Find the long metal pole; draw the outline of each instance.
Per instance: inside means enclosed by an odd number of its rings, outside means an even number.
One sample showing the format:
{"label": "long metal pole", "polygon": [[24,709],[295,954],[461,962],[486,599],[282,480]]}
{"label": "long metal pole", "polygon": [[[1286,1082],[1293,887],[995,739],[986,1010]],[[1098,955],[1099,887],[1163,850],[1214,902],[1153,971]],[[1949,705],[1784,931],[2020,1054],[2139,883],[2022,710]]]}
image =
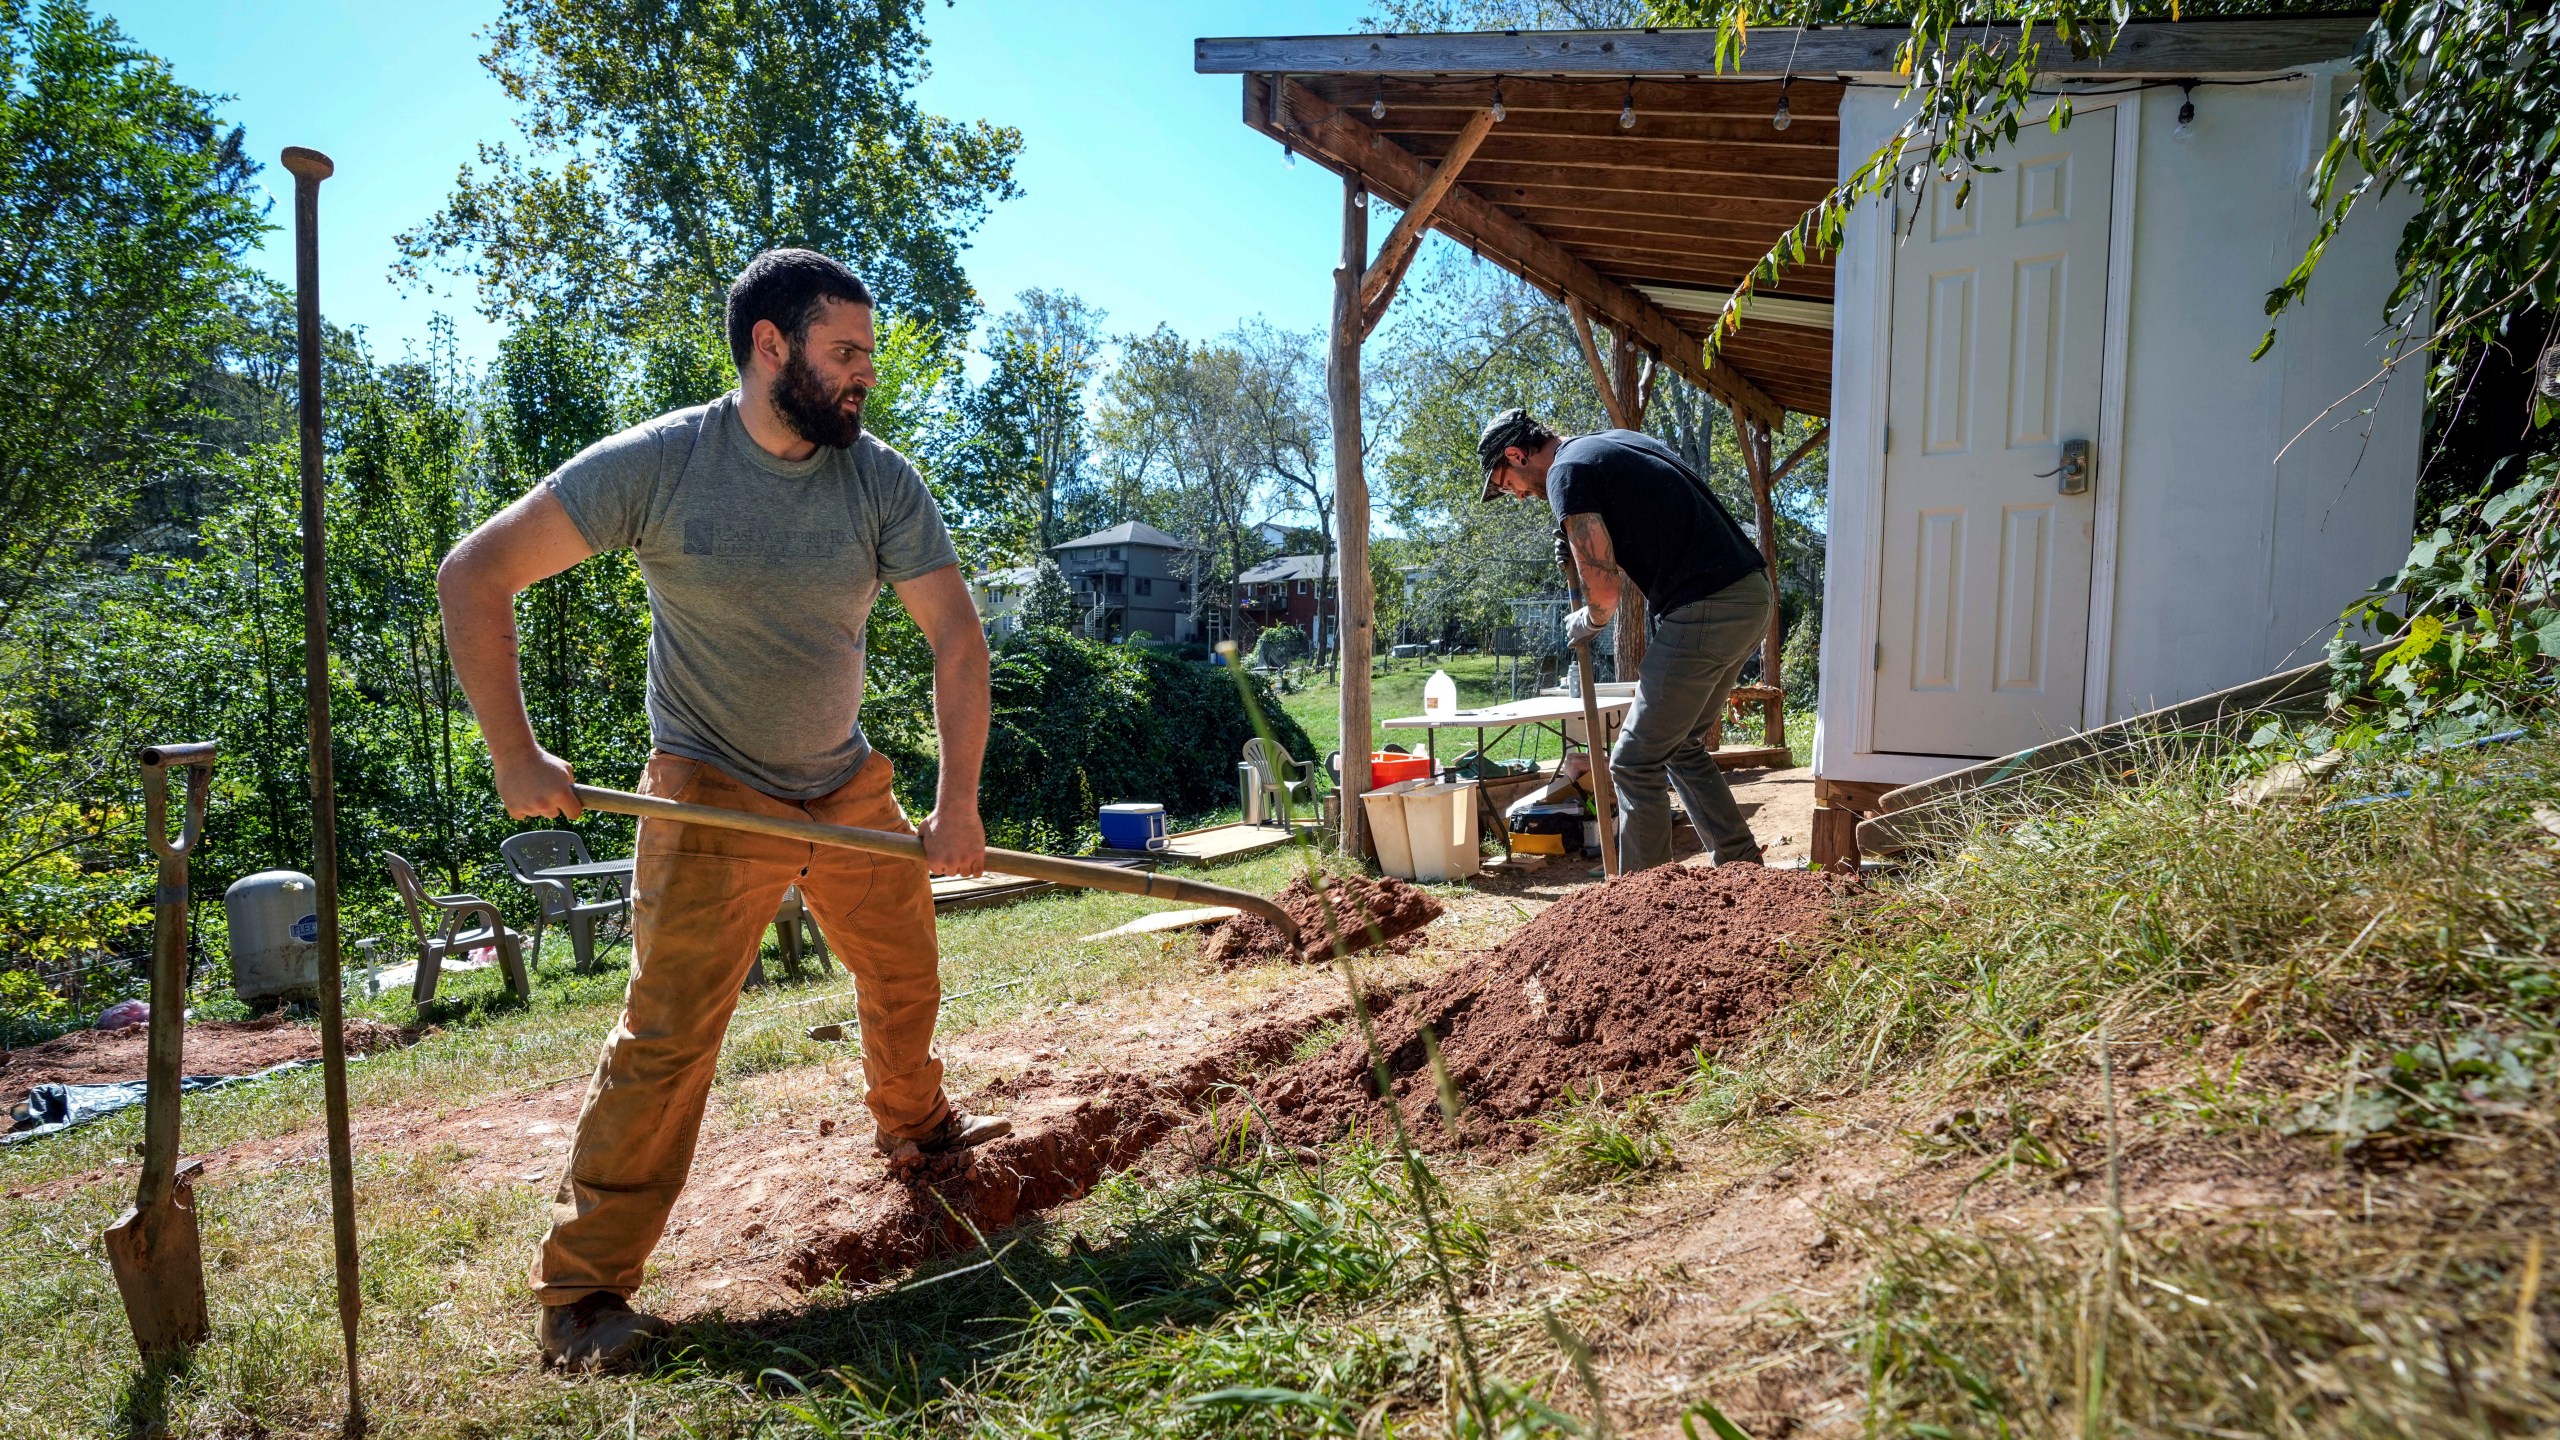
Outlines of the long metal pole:
{"label": "long metal pole", "polygon": [[343,1333],[348,1393],[345,1433],[359,1435],[367,1428],[360,1384],[358,1330],[361,1308],[352,1167],[351,1125],[344,1053],[328,640],[320,307],[318,265],[318,186],[335,172],[332,160],[316,150],[287,146],[280,158],[296,181],[298,395],[308,751],[312,782],[314,869],[320,978],[321,1039],[338,1309]]}

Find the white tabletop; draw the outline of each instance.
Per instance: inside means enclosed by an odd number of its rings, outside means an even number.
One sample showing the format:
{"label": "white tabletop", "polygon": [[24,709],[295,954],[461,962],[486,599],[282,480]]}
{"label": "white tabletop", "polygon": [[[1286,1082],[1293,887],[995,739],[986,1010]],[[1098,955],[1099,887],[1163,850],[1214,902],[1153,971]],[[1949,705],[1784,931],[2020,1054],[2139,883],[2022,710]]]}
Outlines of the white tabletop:
{"label": "white tabletop", "polygon": [[[1551,724],[1584,718],[1583,700],[1575,697],[1541,697],[1500,705],[1455,711],[1446,718],[1415,716],[1392,718],[1380,722],[1384,728],[1457,729],[1496,729],[1528,724]],[[1593,702],[1604,720],[1621,714],[1632,707],[1632,697],[1598,696]]]}

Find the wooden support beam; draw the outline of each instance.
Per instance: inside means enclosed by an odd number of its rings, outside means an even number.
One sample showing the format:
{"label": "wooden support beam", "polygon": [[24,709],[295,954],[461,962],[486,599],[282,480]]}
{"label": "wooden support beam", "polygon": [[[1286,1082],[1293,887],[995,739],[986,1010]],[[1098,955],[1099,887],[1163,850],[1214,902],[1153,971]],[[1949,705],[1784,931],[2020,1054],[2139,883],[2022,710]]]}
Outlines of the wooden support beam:
{"label": "wooden support beam", "polygon": [[1828,427],[1826,423],[1816,429],[1790,453],[1786,459],[1773,468],[1770,478],[1772,488],[1783,481],[1799,463],[1827,441]]}
{"label": "wooden support beam", "polygon": [[1384,314],[1431,223],[1432,218],[1495,123],[1490,108],[1478,111],[1457,135],[1448,152],[1387,235],[1361,281],[1359,297],[1364,336],[1373,329]]}
{"label": "wooden support beam", "polygon": [[[1733,416],[1741,453],[1754,498],[1760,550],[1773,599],[1762,652],[1761,683],[1782,690],[1781,657],[1783,641],[1782,607],[1776,603],[1779,591],[1776,537],[1776,519],[1772,493],[1774,482],[1773,447],[1770,428],[1737,413]],[[1765,728],[1770,732],[1765,743],[1783,744],[1783,723],[1773,710]]]}
{"label": "wooden support beam", "polygon": [[[1603,361],[1588,310],[1579,299],[1568,296],[1566,303],[1584,357],[1612,427],[1641,431],[1655,371],[1651,357],[1642,357],[1631,337],[1621,330],[1612,339],[1613,365]],[[1613,622],[1613,640],[1618,679],[1624,681],[1641,666],[1647,642],[1646,602],[1642,594],[1631,587],[1624,588]]]}
{"label": "wooden support beam", "polygon": [[[1681,329],[1663,310],[1631,288],[1606,277],[1524,223],[1499,210],[1465,184],[1451,185],[1438,207],[1433,225],[1555,296],[1579,296],[1597,318],[1626,329],[1685,378],[1739,412],[1772,424],[1782,421],[1785,409],[1732,365],[1707,366],[1700,338]],[[1355,180],[1362,179],[1409,207],[1430,182],[1425,163],[1291,80],[1253,76],[1243,85],[1247,123]]]}
{"label": "wooden support beam", "polygon": [[1365,819],[1361,798],[1369,788],[1373,722],[1371,677],[1374,631],[1374,602],[1369,565],[1369,501],[1363,466],[1360,354],[1363,334],[1360,286],[1368,265],[1367,214],[1362,177],[1355,171],[1344,175],[1341,251],[1335,281],[1327,371],[1340,577],[1337,603],[1340,656],[1339,731],[1342,754],[1340,841],[1345,856],[1360,856]]}

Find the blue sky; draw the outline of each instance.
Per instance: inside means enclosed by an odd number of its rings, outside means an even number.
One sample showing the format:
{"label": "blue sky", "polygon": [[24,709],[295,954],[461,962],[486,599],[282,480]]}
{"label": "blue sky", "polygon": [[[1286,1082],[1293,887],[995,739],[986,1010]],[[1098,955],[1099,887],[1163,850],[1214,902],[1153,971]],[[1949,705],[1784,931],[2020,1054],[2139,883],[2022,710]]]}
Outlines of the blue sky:
{"label": "blue sky", "polygon": [[[1363,0],[1253,0],[1188,6],[1153,0],[1077,6],[1030,0],[965,0],[927,12],[934,71],[919,97],[932,112],[1019,126],[1026,141],[1017,174],[1025,195],[996,209],[965,256],[969,275],[992,312],[1026,286],[1071,290],[1105,310],[1114,332],[1171,324],[1187,334],[1208,335],[1256,314],[1293,329],[1324,324],[1338,239],[1339,183],[1311,164],[1285,168],[1276,147],[1242,127],[1237,78],[1192,74],[1190,42],[1198,35],[1306,33],[1353,29]],[[197,89],[232,96],[223,113],[247,129],[277,223],[256,263],[290,283],[291,179],[273,161],[283,145],[308,144],[333,156],[339,174],[322,189],[323,306],[334,322],[362,326],[386,358],[424,341],[433,313],[451,314],[466,358],[486,362],[498,335],[471,312],[471,295],[447,283],[441,295],[402,294],[387,278],[395,234],[432,214],[480,143],[514,139],[512,106],[477,61],[496,0],[416,0],[396,7],[343,0],[90,0]]]}

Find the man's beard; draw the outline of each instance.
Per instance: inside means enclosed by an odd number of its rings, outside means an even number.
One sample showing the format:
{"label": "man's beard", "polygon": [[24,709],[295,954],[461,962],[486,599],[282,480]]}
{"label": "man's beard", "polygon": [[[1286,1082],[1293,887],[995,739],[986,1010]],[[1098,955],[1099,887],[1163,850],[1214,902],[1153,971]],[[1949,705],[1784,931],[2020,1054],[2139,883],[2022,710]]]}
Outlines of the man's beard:
{"label": "man's beard", "polygon": [[[820,446],[850,449],[862,434],[861,406],[868,389],[857,384],[830,393],[796,345],[778,373],[771,394],[772,405],[783,421],[802,438]],[[850,412],[843,407],[848,398],[854,402]]]}

